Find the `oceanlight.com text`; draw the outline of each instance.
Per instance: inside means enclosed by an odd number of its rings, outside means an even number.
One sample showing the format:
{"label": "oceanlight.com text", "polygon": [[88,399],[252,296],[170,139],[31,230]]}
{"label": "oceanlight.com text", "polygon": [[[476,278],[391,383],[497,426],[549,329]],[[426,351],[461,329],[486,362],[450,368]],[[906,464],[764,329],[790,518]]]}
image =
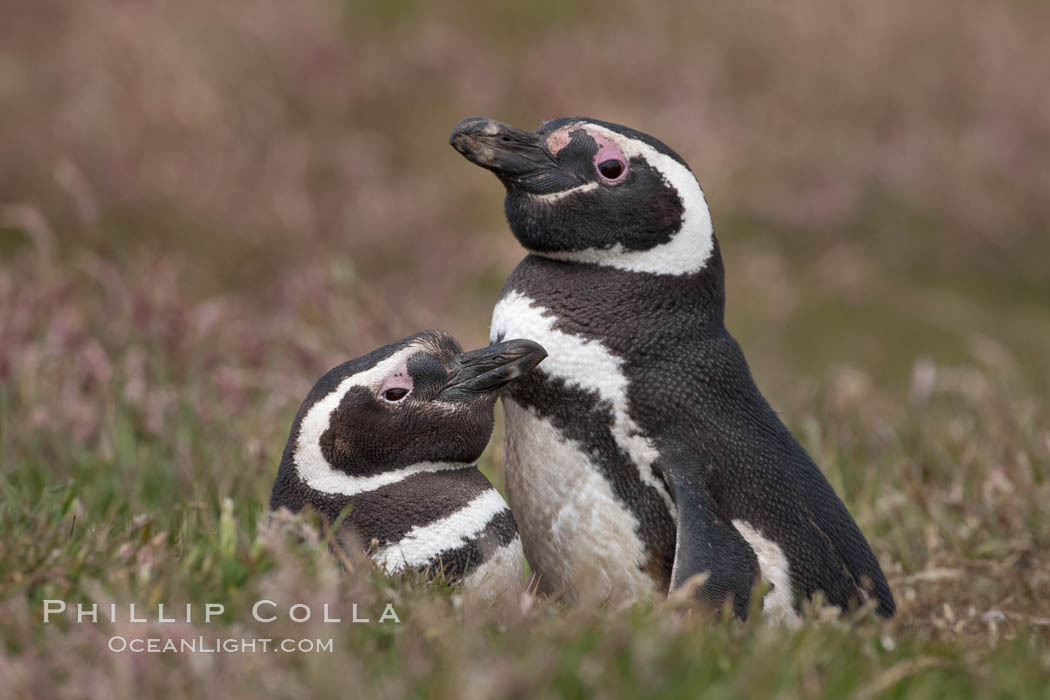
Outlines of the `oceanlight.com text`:
{"label": "oceanlight.com text", "polygon": [[164,638],[156,637],[140,638],[115,635],[108,640],[108,648],[113,653],[225,653],[229,654],[244,653],[332,653],[334,648],[333,639],[283,638],[227,638],[202,636],[181,638]]}

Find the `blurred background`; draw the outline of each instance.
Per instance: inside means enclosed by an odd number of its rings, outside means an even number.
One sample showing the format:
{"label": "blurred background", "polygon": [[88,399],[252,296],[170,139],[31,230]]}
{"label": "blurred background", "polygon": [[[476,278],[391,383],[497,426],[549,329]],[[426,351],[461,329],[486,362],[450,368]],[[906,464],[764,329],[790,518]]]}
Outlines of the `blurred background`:
{"label": "blurred background", "polygon": [[111,458],[120,451],[121,420],[131,435],[170,439],[185,412],[198,417],[206,434],[237,441],[262,498],[296,404],[327,367],[425,327],[444,327],[469,347],[486,344],[489,313],[505,278],[522,254],[502,219],[502,186],[489,174],[464,162],[446,143],[450,129],[463,116],[486,115],[529,129],[552,117],[586,115],[629,125],[659,137],[686,157],[705,189],[728,269],[728,325],[745,349],[760,385],[796,428],[815,406],[882,402],[892,406],[942,393],[981,400],[999,390],[1043,397],[1050,384],[1050,95],[1048,89],[1050,5],[1028,2],[905,1],[680,3],[604,2],[451,3],[249,0],[163,2],[6,1],[0,26],[0,372],[6,386],[9,455],[35,447],[60,475],[69,461],[58,442]]}
{"label": "blurred background", "polygon": [[[0,685],[18,697],[48,697],[55,682],[96,697],[228,695],[227,677],[248,697],[279,688],[303,698],[300,668],[340,697],[368,677],[396,698],[404,686],[446,682],[446,693],[540,697],[545,683],[582,697],[574,679],[632,698],[658,677],[740,697],[875,696],[912,672],[930,697],[988,697],[966,684],[1000,683],[1006,696],[1040,695],[1050,663],[1050,186],[1050,3],[1023,0],[640,2],[421,3],[336,0],[4,0],[0,5],[0,532]],[[497,635],[424,589],[402,629],[345,630],[338,653],[308,658],[235,655],[177,660],[109,654],[92,626],[42,629],[40,600],[226,601],[240,623],[255,599],[319,600],[339,589],[340,600],[401,600],[413,587],[312,573],[260,533],[272,482],[295,410],[319,375],[336,364],[426,327],[443,327],[469,347],[485,345],[492,306],[522,251],[506,228],[498,180],[463,160],[446,142],[455,122],[483,114],[530,130],[549,117],[585,115],[629,125],[664,140],[690,163],[706,191],[727,269],[727,325],[742,345],[760,387],[842,496],[878,555],[898,601],[898,616],[858,637],[827,626],[796,636],[720,627],[699,636],[676,633],[676,616],[655,614],[638,623],[606,615],[590,626],[544,603]],[[481,468],[502,486],[500,422]]]}

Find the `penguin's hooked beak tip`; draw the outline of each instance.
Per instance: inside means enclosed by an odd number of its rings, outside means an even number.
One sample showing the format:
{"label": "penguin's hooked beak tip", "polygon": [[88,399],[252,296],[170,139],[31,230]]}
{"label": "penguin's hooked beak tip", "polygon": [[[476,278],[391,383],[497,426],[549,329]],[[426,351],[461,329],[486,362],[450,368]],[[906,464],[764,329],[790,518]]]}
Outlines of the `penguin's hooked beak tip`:
{"label": "penguin's hooked beak tip", "polygon": [[454,369],[441,393],[441,398],[445,400],[464,400],[486,394],[492,394],[510,382],[532,371],[548,354],[540,344],[524,339],[517,339],[504,342],[457,356]]}
{"label": "penguin's hooked beak tip", "polygon": [[513,178],[533,173],[539,169],[551,165],[553,161],[542,138],[538,134],[522,130],[485,117],[470,117],[461,121],[454,127],[449,140],[450,145],[468,160],[495,173],[502,178]]}
{"label": "penguin's hooked beak tip", "polygon": [[495,135],[501,126],[499,122],[483,117],[468,117],[456,124],[450,135],[449,142],[452,147],[467,158],[473,161],[473,157],[479,148],[479,138],[486,135]]}

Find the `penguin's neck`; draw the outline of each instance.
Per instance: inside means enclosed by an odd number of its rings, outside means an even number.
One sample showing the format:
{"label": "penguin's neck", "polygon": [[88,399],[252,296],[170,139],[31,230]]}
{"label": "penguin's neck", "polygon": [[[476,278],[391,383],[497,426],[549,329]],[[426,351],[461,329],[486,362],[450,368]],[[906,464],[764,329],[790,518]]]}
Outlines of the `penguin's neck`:
{"label": "penguin's neck", "polygon": [[566,251],[539,251],[530,249],[525,242],[530,239],[516,231],[515,235],[531,254],[561,261],[593,264],[630,273],[645,273],[671,277],[692,275],[702,272],[710,261],[716,245],[709,218],[704,207],[704,217],[699,220],[693,215],[684,220],[681,229],[675,233],[665,242],[640,250],[627,250],[620,242],[608,247]]}
{"label": "penguin's neck", "polygon": [[706,263],[698,272],[680,275],[633,272],[602,264],[563,261],[533,254],[526,257],[509,277],[502,296],[515,292],[528,297],[531,302],[548,310],[566,330],[583,334],[621,334],[653,340],[658,337],[685,333],[690,336],[724,333],[724,314],[725,300],[723,263],[716,240]]}

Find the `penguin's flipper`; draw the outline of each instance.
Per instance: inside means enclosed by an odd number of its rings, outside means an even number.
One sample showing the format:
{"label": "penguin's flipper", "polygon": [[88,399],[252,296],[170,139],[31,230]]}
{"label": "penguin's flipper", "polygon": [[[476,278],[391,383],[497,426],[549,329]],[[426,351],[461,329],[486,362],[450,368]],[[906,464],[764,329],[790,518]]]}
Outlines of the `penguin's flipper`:
{"label": "penguin's flipper", "polygon": [[707,578],[697,591],[699,598],[716,610],[721,610],[727,601],[731,602],[734,614],[741,619],[746,619],[753,587],[760,575],[756,554],[733,525],[717,513],[696,461],[691,459],[684,450],[673,450],[670,455],[664,450],[656,465],[668,486],[677,511],[677,529],[675,555],[671,577],[670,591],[677,590],[696,574],[706,574]]}

